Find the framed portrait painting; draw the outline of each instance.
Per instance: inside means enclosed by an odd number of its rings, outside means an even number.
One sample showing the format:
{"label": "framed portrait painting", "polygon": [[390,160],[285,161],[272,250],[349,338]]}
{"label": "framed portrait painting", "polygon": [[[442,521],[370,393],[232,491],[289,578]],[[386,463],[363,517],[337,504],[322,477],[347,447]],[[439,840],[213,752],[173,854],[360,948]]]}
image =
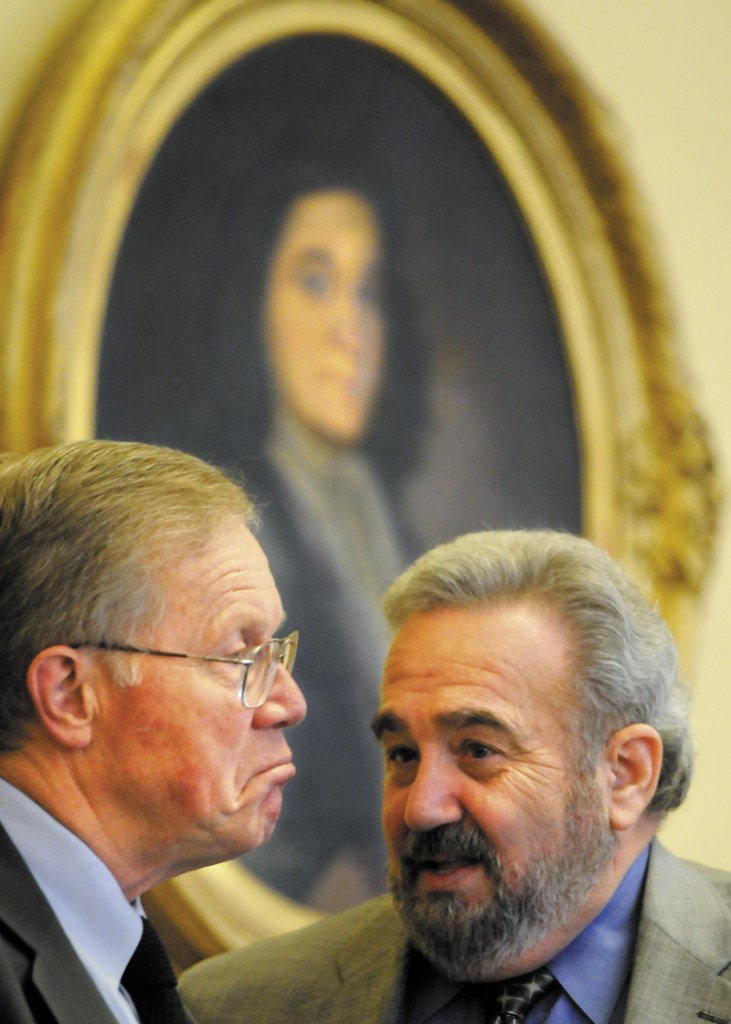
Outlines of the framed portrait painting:
{"label": "framed portrait painting", "polygon": [[711,550],[718,496],[706,430],[685,383],[671,315],[636,193],[613,145],[607,118],[557,47],[518,5],[501,0],[103,0],[73,27],[75,61],[51,60],[25,111],[4,177],[2,199],[10,243],[2,256],[4,445],[21,449],[86,435],[151,441],[191,450],[241,476],[261,511],[260,538],[283,596],[289,625],[302,631],[297,676],[311,708],[291,739],[298,768],[274,839],[242,860],[177,878],[149,901],[181,963],[345,906],[385,889],[385,865],[379,823],[380,762],[369,731],[387,641],[378,606],[383,588],[416,554],[459,533],[490,527],[554,527],[583,532],[651,582],[684,647],[691,644],[693,612]]}

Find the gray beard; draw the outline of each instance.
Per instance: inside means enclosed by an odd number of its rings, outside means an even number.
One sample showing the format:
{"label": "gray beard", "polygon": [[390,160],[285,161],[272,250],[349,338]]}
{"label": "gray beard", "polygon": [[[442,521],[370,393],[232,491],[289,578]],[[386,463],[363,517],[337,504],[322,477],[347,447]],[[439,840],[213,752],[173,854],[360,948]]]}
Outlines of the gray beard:
{"label": "gray beard", "polygon": [[[408,833],[399,865],[391,868],[389,880],[395,903],[415,947],[454,982],[488,981],[505,962],[524,954],[565,923],[574,911],[580,907],[616,850],[616,838],[603,814],[594,781],[578,783],[571,793],[566,815],[567,837],[560,851],[536,857],[513,888],[509,888],[497,851],[478,827],[455,822],[423,833]],[[421,897],[414,891],[418,875],[412,860],[432,857],[443,853],[454,859],[469,858],[480,862],[493,887],[492,902],[470,908],[458,893],[436,892]]]}

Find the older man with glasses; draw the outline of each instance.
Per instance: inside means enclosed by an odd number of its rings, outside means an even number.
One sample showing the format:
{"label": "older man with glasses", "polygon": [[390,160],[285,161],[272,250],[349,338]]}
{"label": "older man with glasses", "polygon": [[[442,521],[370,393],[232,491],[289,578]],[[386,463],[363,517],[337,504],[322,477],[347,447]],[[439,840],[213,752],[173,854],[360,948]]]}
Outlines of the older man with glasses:
{"label": "older man with glasses", "polygon": [[284,610],[266,558],[251,530],[255,512],[240,485],[191,455],[153,446],[121,442],[85,441],[0,458],[0,646],[3,694],[0,703],[0,1021],[95,1023],[191,1020],[177,993],[173,973],[140,910],[139,894],[176,874],[238,856],[266,841],[276,826],[285,785],[295,771],[284,731],[304,718],[306,702],[291,675],[298,633],[275,638]]}

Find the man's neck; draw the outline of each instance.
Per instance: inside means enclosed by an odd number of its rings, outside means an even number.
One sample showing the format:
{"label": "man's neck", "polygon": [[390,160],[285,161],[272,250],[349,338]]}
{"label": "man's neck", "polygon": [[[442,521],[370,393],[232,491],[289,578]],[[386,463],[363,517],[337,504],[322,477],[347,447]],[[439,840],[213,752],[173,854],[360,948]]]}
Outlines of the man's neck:
{"label": "man's neck", "polygon": [[28,742],[20,749],[0,754],[0,776],[40,806],[47,813],[86,844],[113,874],[128,900],[132,900],[160,879],[153,866],[145,870],[140,856],[131,856],[124,841],[127,831],[125,823],[115,819],[114,809],[100,801],[96,801],[83,782],[85,771],[78,772],[76,762],[84,753],[59,752],[50,744]]}

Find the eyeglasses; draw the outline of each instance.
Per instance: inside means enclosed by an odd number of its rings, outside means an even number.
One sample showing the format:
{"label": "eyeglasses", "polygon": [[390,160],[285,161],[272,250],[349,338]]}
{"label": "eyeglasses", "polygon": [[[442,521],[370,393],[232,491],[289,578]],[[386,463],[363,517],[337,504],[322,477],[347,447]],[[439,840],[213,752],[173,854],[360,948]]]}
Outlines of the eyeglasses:
{"label": "eyeglasses", "polygon": [[275,679],[277,666],[281,663],[288,673],[294,665],[298,645],[299,631],[294,631],[284,638],[274,638],[248,650],[245,657],[233,658],[175,652],[139,647],[127,644],[95,643],[80,642],[68,645],[76,649],[86,647],[107,651],[139,654],[151,656],[199,660],[204,662],[236,665],[240,670],[238,685],[238,696],[243,706],[252,709],[262,706],[269,696]]}

